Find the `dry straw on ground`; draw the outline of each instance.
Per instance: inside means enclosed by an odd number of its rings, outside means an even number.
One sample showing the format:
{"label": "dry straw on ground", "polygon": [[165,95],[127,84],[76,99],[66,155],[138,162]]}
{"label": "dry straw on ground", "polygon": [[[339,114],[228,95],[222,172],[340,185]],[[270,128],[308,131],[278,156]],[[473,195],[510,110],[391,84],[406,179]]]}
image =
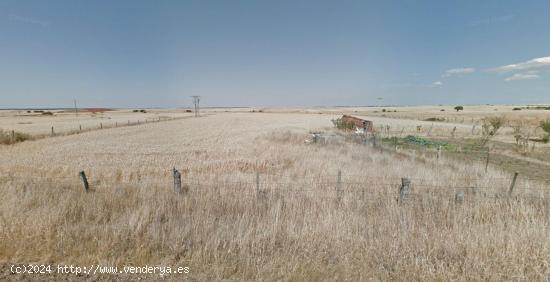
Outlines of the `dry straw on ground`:
{"label": "dry straw on ground", "polygon": [[[230,113],[184,120],[91,132],[0,147],[0,168],[4,177],[0,181],[0,260],[14,262],[59,262],[76,264],[135,265],[171,264],[189,266],[192,278],[210,280],[369,280],[550,280],[549,202],[545,183],[519,181],[513,198],[506,196],[510,175],[491,169],[485,174],[483,164],[461,163],[448,159],[437,160],[420,154],[406,155],[352,143],[321,146],[303,144],[308,131],[328,126],[332,117],[323,115]],[[180,169],[190,192],[184,196],[173,194],[169,169],[173,167]],[[400,177],[412,177],[414,194],[403,206],[396,202]],[[85,194],[79,185],[77,175],[79,169],[86,170],[94,191]],[[464,205],[455,204],[453,194],[458,191],[466,192]],[[257,195],[254,177],[256,171],[261,173],[260,189],[267,192]],[[342,171],[340,202],[336,190],[338,169]]]}

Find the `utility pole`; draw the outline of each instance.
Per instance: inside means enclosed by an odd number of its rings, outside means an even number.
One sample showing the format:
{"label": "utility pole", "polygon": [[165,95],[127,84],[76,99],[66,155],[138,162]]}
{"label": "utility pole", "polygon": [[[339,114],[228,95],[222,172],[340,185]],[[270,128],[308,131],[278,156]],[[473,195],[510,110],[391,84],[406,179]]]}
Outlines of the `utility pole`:
{"label": "utility pole", "polygon": [[193,101],[195,109],[195,117],[198,117],[199,115],[199,108],[200,96],[191,96],[193,99]]}
{"label": "utility pole", "polygon": [[78,111],[76,99],[74,99],[74,104],[75,114],[77,118],[78,116]]}

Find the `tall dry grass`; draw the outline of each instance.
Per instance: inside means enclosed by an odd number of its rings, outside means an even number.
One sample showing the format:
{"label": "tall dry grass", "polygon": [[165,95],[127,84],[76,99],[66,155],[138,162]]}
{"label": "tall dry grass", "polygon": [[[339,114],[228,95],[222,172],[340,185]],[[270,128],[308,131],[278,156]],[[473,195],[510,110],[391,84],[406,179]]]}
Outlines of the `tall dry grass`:
{"label": "tall dry grass", "polygon": [[[234,114],[91,133],[16,145],[1,154],[4,177],[0,181],[0,260],[15,262],[54,262],[58,263],[120,265],[168,264],[190,266],[191,278],[210,280],[481,280],[550,280],[549,202],[545,184],[520,181],[513,197],[505,197],[509,176],[496,170],[485,173],[483,165],[461,163],[448,159],[437,161],[420,153],[405,155],[352,143],[322,146],[304,144],[303,139],[309,128],[317,128],[327,120],[321,117],[303,122],[295,120],[300,116],[265,115],[261,117]],[[184,183],[190,187],[186,196],[173,194],[169,170],[173,164],[182,170]],[[408,203],[401,205],[396,201],[400,177],[412,177],[413,193]],[[79,185],[75,169],[86,165],[94,191],[86,194]],[[342,199],[338,202],[335,188],[338,170],[342,171]],[[39,169],[36,179],[24,180],[25,170],[32,164]],[[455,191],[465,191],[465,204],[457,205],[453,201]],[[254,177],[256,171],[261,173],[260,190],[265,192],[257,196]],[[31,154],[36,150],[48,150],[56,147],[60,149],[38,157]],[[174,136],[163,138],[162,133],[175,128],[182,130]],[[43,157],[50,157],[51,167],[42,167]],[[132,164],[126,169],[114,170],[122,163]],[[69,158],[64,165],[54,161],[61,157]],[[8,157],[26,151],[17,160]],[[182,147],[169,148],[174,142]]]}

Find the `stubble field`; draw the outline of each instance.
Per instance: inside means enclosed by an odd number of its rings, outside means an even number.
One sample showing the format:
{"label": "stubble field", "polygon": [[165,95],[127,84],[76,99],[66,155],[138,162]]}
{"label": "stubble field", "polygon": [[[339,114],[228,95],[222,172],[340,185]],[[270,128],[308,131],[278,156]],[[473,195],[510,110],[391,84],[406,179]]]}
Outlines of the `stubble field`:
{"label": "stubble field", "polygon": [[[482,163],[435,158],[432,154],[367,145],[348,140],[326,145],[305,143],[310,131],[333,131],[331,121],[338,115],[310,113],[263,113],[211,111],[200,117],[100,130],[0,146],[0,263],[55,263],[117,265],[177,265],[191,268],[186,278],[202,280],[461,280],[550,280],[550,206],[547,182],[519,179],[513,192],[509,194],[511,175],[495,167],[485,168]],[[181,170],[185,193],[178,194],[173,191],[172,167]],[[412,192],[405,201],[398,201],[401,181],[405,176],[412,180]],[[78,177],[81,170],[87,174],[92,191],[85,192]],[[455,201],[456,193],[464,192],[464,202]],[[178,281],[181,276],[169,276]]]}

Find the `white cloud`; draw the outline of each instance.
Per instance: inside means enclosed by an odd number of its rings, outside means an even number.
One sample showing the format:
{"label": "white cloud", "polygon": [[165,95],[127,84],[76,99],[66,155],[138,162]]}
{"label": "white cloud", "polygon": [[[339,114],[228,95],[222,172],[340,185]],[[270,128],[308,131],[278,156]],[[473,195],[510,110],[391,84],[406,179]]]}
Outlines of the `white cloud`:
{"label": "white cloud", "polygon": [[431,85],[430,83],[430,87],[439,87],[443,85],[444,84],[440,81],[437,81],[433,82]]}
{"label": "white cloud", "polygon": [[499,72],[523,71],[550,67],[550,56],[546,57],[542,57],[533,59],[528,61],[502,66],[491,69],[490,71]]}
{"label": "white cloud", "polygon": [[10,21],[11,20],[29,24],[42,26],[43,27],[48,27],[50,24],[50,22],[34,18],[17,15],[12,15],[14,14],[10,15],[9,16]]}
{"label": "white cloud", "polygon": [[492,24],[503,23],[513,20],[515,16],[513,15],[505,15],[503,16],[491,17],[489,18],[481,19],[474,21],[469,24],[472,27],[486,25]]}
{"label": "white cloud", "polygon": [[505,79],[505,81],[512,81],[523,80],[527,80],[538,79],[539,77],[539,75],[534,72],[529,72],[527,73],[517,73]]}
{"label": "white cloud", "polygon": [[444,77],[448,77],[454,75],[460,75],[469,74],[475,72],[475,69],[473,68],[468,67],[466,68],[458,68],[450,69],[445,71]]}

